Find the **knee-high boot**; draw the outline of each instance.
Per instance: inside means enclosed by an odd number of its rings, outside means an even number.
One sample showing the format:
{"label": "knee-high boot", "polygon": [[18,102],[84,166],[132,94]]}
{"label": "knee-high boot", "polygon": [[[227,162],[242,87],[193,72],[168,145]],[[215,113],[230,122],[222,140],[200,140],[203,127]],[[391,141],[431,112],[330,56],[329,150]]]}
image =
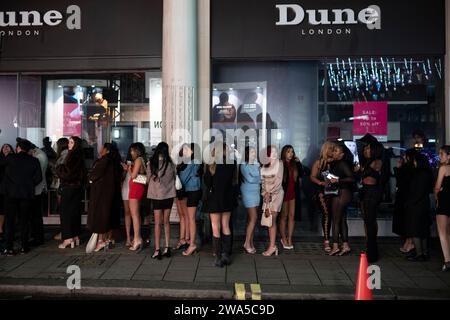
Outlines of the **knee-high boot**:
{"label": "knee-high boot", "polygon": [[222,256],[221,254],[222,261],[224,265],[228,265],[231,264],[231,256],[232,242],[231,235],[223,235],[222,238]]}
{"label": "knee-high boot", "polygon": [[214,265],[221,268],[223,267],[223,263],[221,257],[222,248],[221,245],[221,238],[219,238],[213,237],[213,250],[215,254],[215,260]]}

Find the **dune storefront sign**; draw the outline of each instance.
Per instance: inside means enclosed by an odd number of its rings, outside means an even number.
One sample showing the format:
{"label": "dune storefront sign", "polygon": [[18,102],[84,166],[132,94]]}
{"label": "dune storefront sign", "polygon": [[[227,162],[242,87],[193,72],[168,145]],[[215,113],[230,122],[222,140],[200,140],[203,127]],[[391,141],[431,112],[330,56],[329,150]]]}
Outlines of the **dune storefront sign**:
{"label": "dune storefront sign", "polygon": [[278,20],[276,23],[277,26],[296,26],[308,23],[308,28],[300,28],[300,35],[306,36],[339,34],[340,35],[351,34],[352,30],[352,26],[360,24],[365,24],[369,30],[381,30],[381,10],[379,6],[373,5],[363,8],[358,13],[353,9],[346,8],[342,9],[310,9],[306,10],[301,6],[297,4],[280,4],[275,6],[278,11]]}
{"label": "dune storefront sign", "polygon": [[39,27],[45,27],[43,26],[54,27],[59,26],[65,19],[65,25],[68,30],[81,30],[81,10],[79,6],[75,5],[69,5],[64,13],[57,10],[49,10],[43,13],[35,10],[31,11],[4,11],[0,12],[0,36],[35,36],[40,34],[40,30]]}

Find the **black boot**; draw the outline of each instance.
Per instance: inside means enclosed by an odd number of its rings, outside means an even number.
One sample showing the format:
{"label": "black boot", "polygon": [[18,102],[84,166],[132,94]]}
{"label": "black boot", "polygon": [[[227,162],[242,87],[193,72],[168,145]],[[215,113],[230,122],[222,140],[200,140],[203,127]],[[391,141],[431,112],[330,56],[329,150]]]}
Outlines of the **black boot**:
{"label": "black boot", "polygon": [[222,238],[222,252],[221,257],[223,265],[230,265],[231,263],[231,254],[232,242],[231,235],[223,235]]}
{"label": "black boot", "polygon": [[219,238],[213,237],[213,250],[215,254],[215,260],[214,265],[221,268],[224,266],[221,257],[221,250],[222,252],[221,243],[221,238]]}

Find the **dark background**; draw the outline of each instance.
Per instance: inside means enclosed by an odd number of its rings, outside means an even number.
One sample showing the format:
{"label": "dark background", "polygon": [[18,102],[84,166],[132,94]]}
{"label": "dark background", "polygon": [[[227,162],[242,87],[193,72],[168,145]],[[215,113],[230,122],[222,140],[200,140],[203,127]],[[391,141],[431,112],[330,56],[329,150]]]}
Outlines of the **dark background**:
{"label": "dark background", "polygon": [[[56,10],[62,13],[64,17],[62,22],[57,27],[50,27],[45,25],[41,27],[0,27],[0,31],[17,30],[40,30],[40,36],[1,36],[0,55],[0,71],[11,71],[102,70],[141,69],[160,68],[162,52],[162,28],[163,0],[49,0],[15,0],[15,1],[0,1],[0,11],[40,11],[41,17],[49,10]],[[81,12],[81,30],[69,30],[66,26],[66,9],[71,4],[80,6]]]}
{"label": "dark background", "polygon": [[[211,4],[212,44],[212,58],[313,58],[355,55],[429,55],[445,53],[445,4],[443,0],[369,0],[263,0],[212,0]],[[315,26],[309,25],[306,10],[311,9],[339,9],[350,8],[354,10],[356,20],[360,10],[370,5],[378,5],[381,10],[381,30],[369,30],[365,24],[359,23],[355,25],[323,25]],[[277,4],[299,4],[305,11],[305,19],[300,25],[292,26],[275,26],[278,19],[278,13]],[[352,35],[329,35],[301,36],[301,29],[318,29],[339,28],[345,29],[347,27],[352,29]],[[330,10],[329,17],[330,21],[335,17]]]}

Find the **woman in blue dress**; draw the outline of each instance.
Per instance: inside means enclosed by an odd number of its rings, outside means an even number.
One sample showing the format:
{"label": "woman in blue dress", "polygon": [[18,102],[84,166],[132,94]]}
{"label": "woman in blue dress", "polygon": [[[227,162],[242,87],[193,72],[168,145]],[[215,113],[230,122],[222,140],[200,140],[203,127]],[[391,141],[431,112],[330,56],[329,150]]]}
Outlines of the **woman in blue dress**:
{"label": "woman in blue dress", "polygon": [[246,147],[245,152],[245,163],[240,166],[241,177],[242,181],[240,189],[241,189],[242,200],[244,205],[248,212],[248,223],[246,233],[246,239],[243,246],[246,252],[250,254],[257,253],[253,243],[254,233],[257,217],[257,210],[260,204],[261,177],[260,174],[260,165],[257,160],[257,156],[256,149],[252,147]]}

